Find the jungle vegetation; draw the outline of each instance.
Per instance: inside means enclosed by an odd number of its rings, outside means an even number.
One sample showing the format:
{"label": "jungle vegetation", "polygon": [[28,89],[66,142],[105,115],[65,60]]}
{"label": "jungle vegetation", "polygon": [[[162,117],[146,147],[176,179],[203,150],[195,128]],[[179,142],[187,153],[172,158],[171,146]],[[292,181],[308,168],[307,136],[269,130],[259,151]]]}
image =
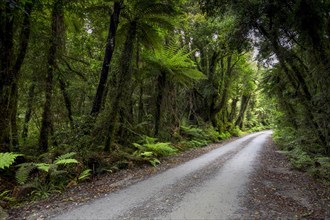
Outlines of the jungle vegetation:
{"label": "jungle vegetation", "polygon": [[275,140],[288,155],[297,168],[309,171],[317,177],[329,180],[330,154],[330,91],[329,70],[330,2],[321,0],[281,0],[277,1],[245,0],[176,0],[19,0],[0,0],[0,197],[1,205],[28,198],[44,198],[90,177],[96,175],[146,163],[155,166],[161,162],[159,158],[192,148],[199,147],[247,132],[273,128]]}

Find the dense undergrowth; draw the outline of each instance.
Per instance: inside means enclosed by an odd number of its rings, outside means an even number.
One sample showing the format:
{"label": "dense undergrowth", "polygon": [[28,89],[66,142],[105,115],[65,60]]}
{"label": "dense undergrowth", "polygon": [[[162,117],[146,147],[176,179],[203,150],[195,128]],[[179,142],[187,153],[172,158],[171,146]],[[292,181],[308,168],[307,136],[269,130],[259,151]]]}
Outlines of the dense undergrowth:
{"label": "dense undergrowth", "polygon": [[305,135],[302,135],[293,129],[288,127],[284,128],[279,128],[275,129],[273,137],[275,142],[280,149],[286,154],[291,163],[293,167],[299,170],[304,171],[310,174],[315,178],[319,180],[328,185],[330,185],[330,157],[327,157],[323,151],[323,147],[316,144],[312,134],[308,135],[305,132]]}

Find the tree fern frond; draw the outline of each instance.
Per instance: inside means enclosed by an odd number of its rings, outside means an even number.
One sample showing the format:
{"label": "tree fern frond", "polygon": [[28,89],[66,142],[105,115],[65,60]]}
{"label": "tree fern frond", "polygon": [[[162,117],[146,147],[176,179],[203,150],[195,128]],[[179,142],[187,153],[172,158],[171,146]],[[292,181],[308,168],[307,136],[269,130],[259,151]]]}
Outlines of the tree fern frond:
{"label": "tree fern frond", "polygon": [[15,160],[18,156],[22,156],[22,154],[18,154],[10,152],[11,153],[8,152],[4,153],[0,153],[0,169],[4,169],[4,168],[8,167],[13,164]]}

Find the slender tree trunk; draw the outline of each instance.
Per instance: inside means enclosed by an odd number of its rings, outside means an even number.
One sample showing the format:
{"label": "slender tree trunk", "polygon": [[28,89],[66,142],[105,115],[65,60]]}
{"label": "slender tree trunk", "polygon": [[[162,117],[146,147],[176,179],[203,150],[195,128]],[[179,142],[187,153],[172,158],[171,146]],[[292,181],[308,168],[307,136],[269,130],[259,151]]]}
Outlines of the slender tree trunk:
{"label": "slender tree trunk", "polygon": [[99,82],[93,104],[92,108],[91,113],[92,116],[96,116],[99,114],[105,95],[105,89],[108,77],[109,72],[110,64],[115,47],[115,41],[116,33],[119,22],[119,18],[121,9],[122,1],[118,2],[115,2],[113,7],[113,11],[111,15],[110,16],[110,22],[108,34],[107,41],[104,58]]}
{"label": "slender tree trunk", "polygon": [[144,112],[143,97],[143,81],[141,80],[139,87],[139,96],[138,111],[138,123],[141,123],[143,119]]}
{"label": "slender tree trunk", "polygon": [[19,140],[18,137],[17,118],[18,96],[18,82],[20,78],[20,71],[24,61],[26,54],[29,41],[30,33],[30,16],[33,9],[34,3],[36,1],[26,2],[24,17],[22,26],[21,30],[20,41],[20,46],[18,55],[15,64],[13,68],[13,74],[15,78],[13,83],[12,84],[12,88],[11,109],[12,109],[11,114],[11,127],[12,143],[13,149],[14,151],[18,151]]}
{"label": "slender tree trunk", "polygon": [[13,151],[17,151],[19,150],[18,145],[19,145],[18,132],[17,123],[16,119],[17,115],[18,95],[18,86],[16,82],[13,82],[12,87],[11,94],[10,107],[11,111],[10,116],[11,120],[10,124],[11,138],[11,146]]}
{"label": "slender tree trunk", "polygon": [[54,71],[56,67],[56,60],[58,51],[61,41],[60,39],[61,29],[63,25],[64,12],[63,9],[63,0],[58,0],[54,2],[52,13],[52,19],[50,45],[47,62],[48,66],[47,71],[45,91],[45,101],[44,105],[42,118],[42,122],[39,139],[39,147],[42,152],[46,152],[48,149],[48,145],[49,135],[51,131],[51,109],[52,99],[53,85]]}
{"label": "slender tree trunk", "polygon": [[22,135],[22,139],[25,141],[28,135],[28,130],[29,122],[31,118],[33,102],[35,91],[35,83],[32,83],[30,86],[28,94],[27,107],[25,115],[24,123],[23,128]]}
{"label": "slender tree trunk", "polygon": [[18,89],[17,85],[18,83],[20,70],[25,57],[29,39],[30,31],[30,15],[33,9],[34,1],[25,3],[22,27],[20,33],[19,48],[15,63],[13,61],[14,49],[14,25],[15,11],[10,7],[9,2],[5,3],[4,10],[5,13],[1,13],[0,18],[0,70],[0,147],[0,151],[8,151],[11,144],[14,145],[17,151],[18,141],[16,119],[17,111]]}
{"label": "slender tree trunk", "polygon": [[157,136],[159,132],[160,123],[161,119],[161,110],[163,99],[164,90],[166,85],[166,74],[163,72],[161,72],[157,80],[157,93],[156,104],[155,121],[154,131],[154,135]]}
{"label": "slender tree trunk", "polygon": [[11,113],[10,105],[11,89],[11,85],[14,79],[11,71],[12,67],[13,47],[13,39],[14,11],[10,8],[9,3],[5,3],[5,7],[4,12],[0,14],[0,62],[0,116],[0,152],[6,151],[10,151],[10,111]]}
{"label": "slender tree trunk", "polygon": [[244,118],[245,113],[249,104],[250,98],[251,98],[251,94],[247,95],[243,95],[241,101],[241,106],[239,114],[237,119],[235,123],[235,126],[239,126],[240,130],[241,129],[243,128]]}
{"label": "slender tree trunk", "polygon": [[111,114],[109,118],[109,125],[106,138],[104,150],[106,151],[110,151],[110,147],[113,141],[115,131],[119,113],[121,108],[125,108],[126,102],[128,98],[127,95],[129,84],[131,83],[132,77],[131,64],[132,66],[133,52],[134,42],[136,37],[137,31],[137,24],[134,22],[132,22],[126,38],[123,51],[120,58],[123,62],[120,63],[120,71],[118,75],[118,79],[117,90],[115,90],[115,94],[111,110]]}
{"label": "slender tree trunk", "polygon": [[74,122],[72,114],[72,106],[70,98],[68,92],[67,94],[66,85],[65,83],[61,78],[59,79],[60,87],[64,100],[68,115],[68,117],[70,124],[71,129],[75,129]]}
{"label": "slender tree trunk", "polygon": [[233,122],[234,119],[236,114],[237,108],[237,103],[239,100],[239,98],[235,98],[232,100],[230,113],[228,118],[228,122]]}

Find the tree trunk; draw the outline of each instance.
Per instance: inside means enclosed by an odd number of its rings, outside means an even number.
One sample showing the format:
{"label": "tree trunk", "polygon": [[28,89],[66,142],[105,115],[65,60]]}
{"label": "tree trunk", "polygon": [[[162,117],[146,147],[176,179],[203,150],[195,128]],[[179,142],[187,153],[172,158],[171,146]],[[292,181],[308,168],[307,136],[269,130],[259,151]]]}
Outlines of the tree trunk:
{"label": "tree trunk", "polygon": [[14,29],[15,9],[11,8],[9,2],[5,3],[4,10],[5,13],[1,13],[0,18],[0,94],[0,151],[10,151],[10,144],[18,145],[16,119],[18,91],[17,85],[19,78],[19,73],[25,57],[29,39],[30,31],[30,17],[33,7],[34,1],[25,4],[23,21],[20,36],[18,55],[14,64],[13,61],[14,49]]}
{"label": "tree trunk", "polygon": [[143,119],[144,112],[143,97],[143,81],[141,80],[139,87],[139,96],[138,111],[138,123],[141,123]]}
{"label": "tree trunk", "polygon": [[28,130],[29,122],[31,118],[32,110],[32,105],[34,97],[35,89],[35,83],[32,83],[30,86],[28,96],[27,104],[27,108],[26,110],[24,122],[22,134],[22,139],[25,141],[28,135]]}
{"label": "tree trunk", "polygon": [[[11,94],[11,85],[14,79],[11,71],[12,67],[13,47],[13,30],[14,18],[13,14],[14,12],[7,2],[5,5],[4,13],[0,14],[0,62],[0,116],[0,152],[10,151],[10,115],[11,109],[9,109],[10,98]],[[12,18],[9,17],[12,16]]]}
{"label": "tree trunk", "polygon": [[119,18],[121,9],[122,1],[118,2],[115,2],[113,7],[113,11],[110,17],[110,22],[108,34],[107,41],[104,58],[99,82],[93,104],[92,109],[90,114],[93,116],[97,116],[99,114],[102,104],[104,100],[105,93],[105,89],[108,77],[109,72],[110,64],[115,47],[115,41],[116,33],[119,22]]}
{"label": "tree trunk", "polygon": [[64,17],[63,4],[62,0],[58,0],[54,2],[52,13],[52,22],[50,43],[50,47],[48,52],[47,67],[47,71],[45,91],[45,101],[43,110],[42,121],[41,130],[40,128],[39,144],[40,150],[45,153],[48,149],[48,142],[49,136],[51,129],[51,109],[52,99],[53,85],[54,71],[56,67],[56,60],[59,47],[61,42],[60,37],[61,30],[64,20],[63,22]]}
{"label": "tree trunk", "polygon": [[10,107],[11,111],[10,116],[10,131],[11,143],[11,147],[13,151],[17,151],[19,150],[18,145],[19,145],[18,132],[17,123],[16,119],[17,115],[18,95],[18,86],[16,82],[13,82],[12,85],[11,94]]}
{"label": "tree trunk", "polygon": [[114,99],[112,105],[111,112],[109,120],[109,125],[106,138],[104,150],[106,151],[110,151],[110,147],[113,141],[114,133],[115,133],[116,125],[118,119],[118,115],[120,111],[120,109],[125,108],[126,101],[128,100],[127,93],[129,90],[128,88],[131,81],[132,75],[131,67],[133,56],[133,52],[134,42],[136,37],[137,31],[137,24],[134,22],[132,22],[125,42],[123,51],[120,58],[121,58],[120,69],[118,76],[118,81],[117,88],[115,91]]}
{"label": "tree trunk", "polygon": [[59,79],[60,87],[64,100],[68,115],[68,117],[70,124],[71,129],[75,129],[74,122],[72,114],[72,106],[71,101],[66,89],[66,85],[64,81],[61,79]]}
{"label": "tree trunk", "polygon": [[230,113],[228,118],[228,122],[231,122],[229,123],[233,122],[234,119],[236,114],[237,108],[237,103],[239,100],[239,98],[235,98],[232,100]]}
{"label": "tree trunk", "polygon": [[218,105],[215,105],[215,103],[212,105],[211,106],[210,116],[212,124],[214,127],[218,127],[216,116],[219,112],[223,111],[227,105],[228,99],[228,92],[231,82],[231,78],[233,66],[231,64],[232,58],[233,57],[229,56],[227,58],[227,69],[226,71],[222,70],[223,74],[222,92],[220,101]]}
{"label": "tree trunk", "polygon": [[241,101],[241,106],[239,114],[237,119],[235,123],[235,126],[239,126],[240,129],[244,128],[243,127],[244,120],[244,116],[248,106],[251,96],[251,94],[247,95],[243,95]]}
{"label": "tree trunk", "polygon": [[166,74],[163,72],[161,72],[157,80],[157,90],[156,107],[155,118],[154,135],[157,136],[159,132],[159,131],[161,116],[161,109],[163,98],[164,91],[166,83]]}

